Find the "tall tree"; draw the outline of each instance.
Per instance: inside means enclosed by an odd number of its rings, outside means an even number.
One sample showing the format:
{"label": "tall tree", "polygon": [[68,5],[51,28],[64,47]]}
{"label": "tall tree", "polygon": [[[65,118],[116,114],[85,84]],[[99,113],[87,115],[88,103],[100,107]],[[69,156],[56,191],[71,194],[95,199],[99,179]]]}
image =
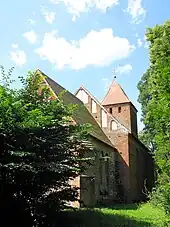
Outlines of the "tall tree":
{"label": "tall tree", "polygon": [[141,79],[138,84],[139,94],[138,100],[141,104],[141,108],[142,112],[141,119],[143,122],[145,126],[143,130],[139,133],[139,137],[142,142],[149,148],[151,152],[154,152],[155,146],[154,140],[154,136],[152,132],[152,130],[149,124],[150,122],[151,121],[147,121],[148,107],[148,105],[151,99],[151,94],[149,91],[149,83],[150,73],[150,69],[147,69],[146,73],[144,73]]}
{"label": "tall tree", "polygon": [[139,100],[141,102],[143,115],[142,115],[145,126],[145,131],[147,135],[148,141],[152,143],[155,153],[155,160],[158,167],[158,181],[156,194],[157,201],[159,201],[166,210],[168,212],[170,212],[170,146],[170,38],[170,21],[168,21],[162,25],[157,25],[153,28],[149,28],[146,35],[147,39],[150,44],[149,51],[150,49],[150,64],[149,68],[142,78],[138,85],[139,91],[140,91]]}
{"label": "tall tree", "polygon": [[50,90],[45,86],[41,86],[42,77],[36,76],[32,73],[29,74],[25,81],[22,77],[23,88],[17,91],[11,89],[7,78],[3,72],[6,82],[0,86],[0,125],[1,141],[5,147],[1,150],[0,167],[0,186],[1,192],[0,196],[1,220],[7,223],[3,226],[12,226],[8,221],[12,221],[14,226],[54,226],[53,219],[58,211],[62,210],[67,207],[69,201],[76,201],[78,194],[78,188],[70,186],[70,181],[82,173],[85,168],[85,164],[82,160],[84,153],[92,147],[88,142],[88,134],[86,125],[76,125],[72,123],[72,113],[75,107],[71,106],[65,106],[60,99],[51,100]]}

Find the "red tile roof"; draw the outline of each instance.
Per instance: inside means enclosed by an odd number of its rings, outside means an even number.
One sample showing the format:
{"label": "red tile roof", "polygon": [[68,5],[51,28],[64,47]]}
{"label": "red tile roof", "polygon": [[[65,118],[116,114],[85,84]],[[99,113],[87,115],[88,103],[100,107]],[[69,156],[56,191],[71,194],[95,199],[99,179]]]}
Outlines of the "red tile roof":
{"label": "red tile roof", "polygon": [[113,81],[104,99],[102,103],[102,105],[108,105],[113,104],[126,103],[130,102],[129,98],[127,96],[124,91],[119,84],[118,84],[114,81]]}

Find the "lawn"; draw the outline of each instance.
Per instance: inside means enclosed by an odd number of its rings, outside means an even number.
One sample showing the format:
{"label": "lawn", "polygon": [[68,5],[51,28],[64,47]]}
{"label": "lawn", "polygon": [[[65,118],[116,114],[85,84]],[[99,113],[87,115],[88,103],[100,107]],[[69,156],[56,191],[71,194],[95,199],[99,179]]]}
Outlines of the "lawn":
{"label": "lawn", "polygon": [[81,209],[73,212],[66,212],[62,221],[62,227],[68,226],[69,227],[123,227],[127,226],[134,227],[143,227],[147,226],[156,227],[163,227],[170,226],[170,222],[168,225],[167,222],[168,218],[162,210],[152,206],[149,204],[144,204],[140,205],[116,206],[112,208],[92,209]]}

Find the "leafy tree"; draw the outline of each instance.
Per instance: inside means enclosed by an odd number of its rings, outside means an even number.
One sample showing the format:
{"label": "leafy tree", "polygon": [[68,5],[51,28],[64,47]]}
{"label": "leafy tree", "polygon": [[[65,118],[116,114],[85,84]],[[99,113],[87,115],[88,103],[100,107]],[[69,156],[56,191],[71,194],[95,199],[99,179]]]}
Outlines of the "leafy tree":
{"label": "leafy tree", "polygon": [[84,153],[92,147],[88,140],[88,131],[86,125],[75,125],[72,120],[72,114],[75,108],[73,105],[65,106],[60,99],[50,100],[51,95],[50,90],[45,86],[41,85],[42,78],[30,72],[25,81],[22,77],[23,88],[19,90],[14,90],[10,88],[10,84],[9,77],[2,71],[4,79],[0,89],[0,136],[2,146],[0,164],[0,180],[1,192],[0,196],[1,222],[4,222],[4,226],[11,226],[10,220],[14,226],[54,226],[54,221],[57,211],[60,211],[68,207],[68,202],[77,200],[78,193],[78,188],[70,186],[70,181],[81,174],[85,170],[85,166],[88,161],[83,159]]}
{"label": "leafy tree", "polygon": [[152,143],[154,148],[155,156],[155,160],[158,167],[158,177],[157,188],[155,194],[156,201],[160,203],[164,207],[167,212],[170,212],[170,38],[170,21],[168,21],[162,25],[156,25],[155,27],[147,29],[147,39],[150,44],[150,64],[149,68],[142,78],[138,85],[139,91],[140,91],[139,100],[141,102],[143,115],[142,115],[145,126],[145,132],[147,136],[147,143]]}

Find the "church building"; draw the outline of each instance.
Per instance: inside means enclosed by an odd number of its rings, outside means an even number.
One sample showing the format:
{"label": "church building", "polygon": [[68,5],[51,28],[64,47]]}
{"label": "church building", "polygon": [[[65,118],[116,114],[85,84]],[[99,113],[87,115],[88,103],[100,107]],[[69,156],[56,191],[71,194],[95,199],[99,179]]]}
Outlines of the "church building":
{"label": "church building", "polygon": [[53,94],[54,100],[61,92],[65,91],[62,97],[64,104],[77,104],[78,107],[73,116],[74,121],[79,124],[89,123],[92,127],[92,130],[90,134],[90,140],[95,148],[95,152],[91,151],[85,156],[94,157],[93,163],[84,174],[76,178],[71,184],[80,187],[79,194],[81,203],[72,204],[76,206],[88,206],[86,207],[96,206],[101,204],[105,205],[109,205],[117,203],[131,203],[145,200],[147,192],[152,188],[154,180],[154,166],[153,159],[149,151],[142,142],[138,139],[137,118],[137,110],[133,104],[129,99],[120,85],[113,81],[107,93],[102,102],[99,102],[86,88],[82,86],[73,94],[66,90],[56,82],[37,69],[36,73],[44,78],[43,84],[45,84],[49,87]]}

